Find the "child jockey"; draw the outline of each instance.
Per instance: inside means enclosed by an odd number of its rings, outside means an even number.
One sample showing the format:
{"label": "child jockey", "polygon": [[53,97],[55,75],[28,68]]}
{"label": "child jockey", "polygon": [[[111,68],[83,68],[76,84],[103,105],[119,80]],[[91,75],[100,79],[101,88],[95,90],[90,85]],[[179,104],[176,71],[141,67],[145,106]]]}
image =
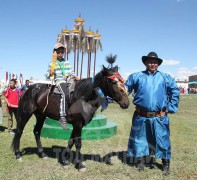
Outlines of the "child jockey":
{"label": "child jockey", "polygon": [[[59,43],[58,43],[56,44],[55,44],[53,52],[53,58],[50,64],[49,63],[48,73],[49,71],[49,76],[54,78],[55,83],[61,93],[60,108],[60,116],[59,123],[62,127],[63,129],[68,130],[69,128],[67,124],[66,115],[67,105],[65,101],[65,96],[64,92],[62,88],[63,83],[64,83],[73,77],[74,77],[74,73],[70,64],[69,61],[64,59],[63,56],[65,52],[65,48],[63,44]],[[79,78],[75,77],[76,80]]]}

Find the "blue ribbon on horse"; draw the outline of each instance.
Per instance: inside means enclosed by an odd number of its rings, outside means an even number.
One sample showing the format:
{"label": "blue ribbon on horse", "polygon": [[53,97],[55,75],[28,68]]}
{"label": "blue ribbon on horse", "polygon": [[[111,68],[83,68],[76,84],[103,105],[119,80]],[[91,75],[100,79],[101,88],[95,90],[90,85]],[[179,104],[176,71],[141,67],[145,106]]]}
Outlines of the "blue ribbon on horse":
{"label": "blue ribbon on horse", "polygon": [[100,89],[102,88],[96,88],[97,93],[100,97],[104,99],[104,101],[102,105],[101,106],[101,112],[103,112],[106,108],[107,110],[108,104],[108,98],[104,96],[104,94],[102,90]]}
{"label": "blue ribbon on horse", "polygon": [[105,97],[103,91],[102,92],[101,88],[97,87],[96,90],[98,95],[102,98],[104,98]]}
{"label": "blue ribbon on horse", "polygon": [[103,112],[106,108],[107,110],[108,104],[108,99],[106,97],[101,107],[101,112]]}

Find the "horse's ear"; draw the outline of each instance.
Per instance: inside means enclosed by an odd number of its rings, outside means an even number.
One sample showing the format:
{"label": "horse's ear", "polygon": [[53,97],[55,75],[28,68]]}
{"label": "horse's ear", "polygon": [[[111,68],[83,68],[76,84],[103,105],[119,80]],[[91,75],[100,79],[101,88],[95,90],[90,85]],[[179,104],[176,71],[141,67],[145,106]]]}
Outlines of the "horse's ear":
{"label": "horse's ear", "polygon": [[107,69],[103,64],[103,71],[106,71]]}
{"label": "horse's ear", "polygon": [[107,71],[108,73],[107,69],[108,70],[103,64],[103,68],[102,73],[103,75],[107,75]]}
{"label": "horse's ear", "polygon": [[117,72],[118,72],[119,67],[117,65],[114,67],[114,71]]}

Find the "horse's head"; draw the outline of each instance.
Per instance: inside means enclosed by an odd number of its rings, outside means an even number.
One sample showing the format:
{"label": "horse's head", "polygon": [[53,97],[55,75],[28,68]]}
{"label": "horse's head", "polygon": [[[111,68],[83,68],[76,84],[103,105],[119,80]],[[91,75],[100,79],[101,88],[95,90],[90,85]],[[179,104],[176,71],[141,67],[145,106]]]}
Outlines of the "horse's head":
{"label": "horse's head", "polygon": [[101,80],[100,81],[99,85],[103,92],[105,96],[109,96],[110,97],[116,102],[120,105],[120,107],[124,109],[128,108],[130,103],[128,98],[127,91],[124,84],[124,80],[118,71],[118,67],[117,66],[113,68],[107,68],[104,66],[103,65],[103,70],[95,76],[95,81]]}

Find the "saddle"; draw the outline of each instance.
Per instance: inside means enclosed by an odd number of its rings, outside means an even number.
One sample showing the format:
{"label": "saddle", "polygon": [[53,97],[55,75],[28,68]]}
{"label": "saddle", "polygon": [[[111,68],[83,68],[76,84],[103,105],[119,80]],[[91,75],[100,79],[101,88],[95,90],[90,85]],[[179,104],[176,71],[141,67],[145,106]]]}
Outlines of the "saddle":
{"label": "saddle", "polygon": [[[65,92],[65,96],[68,91],[69,94],[74,91],[76,82],[72,79],[68,81],[66,81],[61,83],[61,86],[63,90]],[[51,93],[60,94],[61,94],[61,93],[56,85],[51,85],[53,86],[51,90]]]}
{"label": "saddle", "polygon": [[[66,80],[64,84],[64,82],[61,83],[61,87],[64,92],[65,96],[66,102],[69,103],[71,102],[73,93],[75,89],[75,85],[76,83],[75,81],[71,79],[71,81],[70,79],[67,83]],[[56,94],[61,95],[61,93],[57,86],[56,85],[52,85],[50,94]]]}

